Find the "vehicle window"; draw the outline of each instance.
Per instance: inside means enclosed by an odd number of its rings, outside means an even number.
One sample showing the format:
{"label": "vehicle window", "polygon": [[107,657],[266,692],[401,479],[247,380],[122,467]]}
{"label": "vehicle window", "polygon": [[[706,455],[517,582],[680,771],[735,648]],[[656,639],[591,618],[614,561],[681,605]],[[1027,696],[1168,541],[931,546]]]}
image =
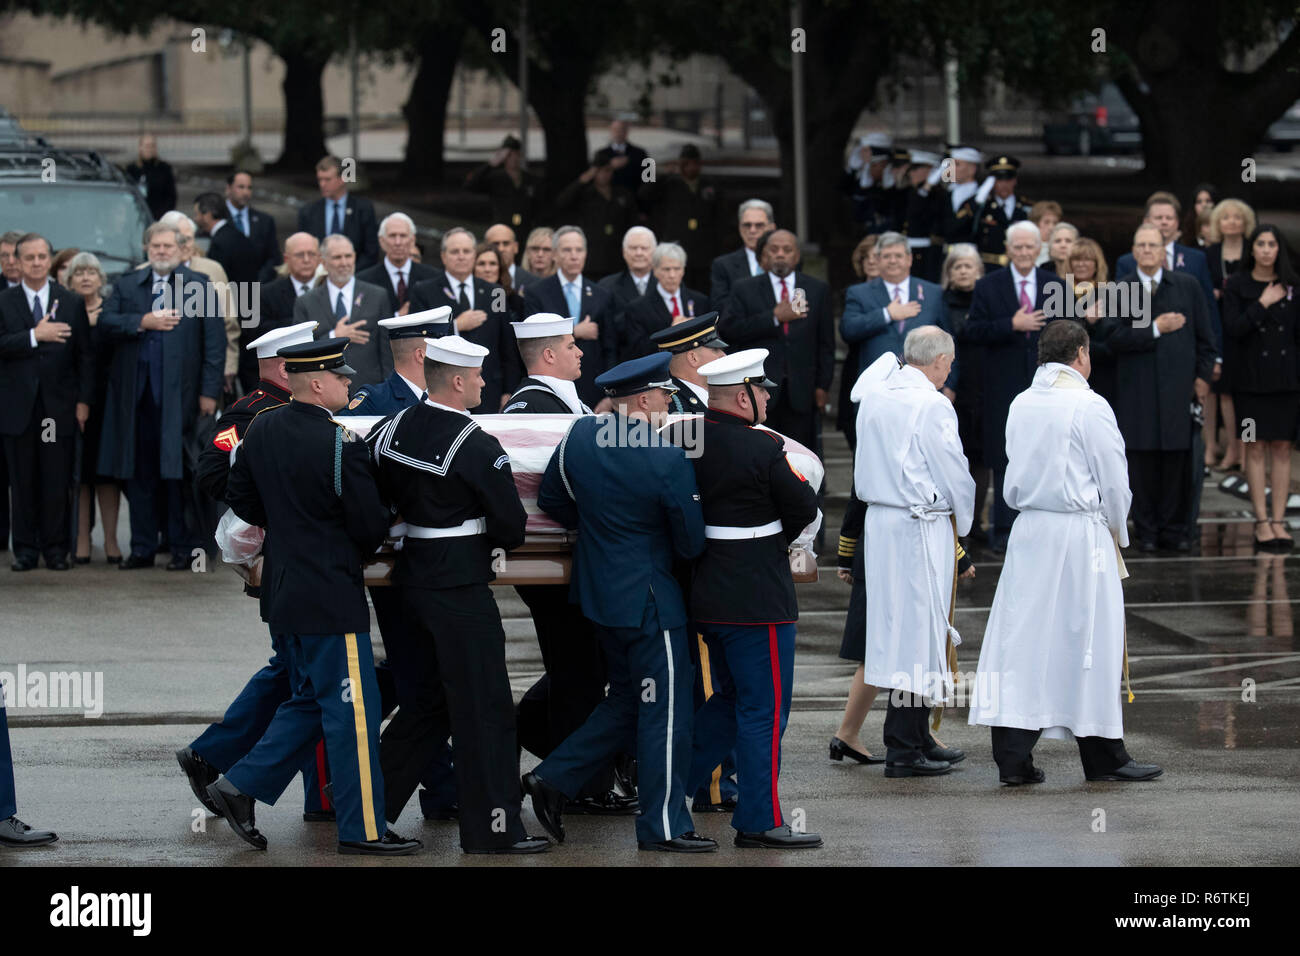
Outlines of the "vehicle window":
{"label": "vehicle window", "polygon": [[56,250],[70,246],[96,253],[108,274],[122,273],[142,260],[142,237],[151,220],[146,210],[132,192],[68,186],[52,183],[14,185],[0,183],[0,222],[6,230],[36,231],[47,237]]}

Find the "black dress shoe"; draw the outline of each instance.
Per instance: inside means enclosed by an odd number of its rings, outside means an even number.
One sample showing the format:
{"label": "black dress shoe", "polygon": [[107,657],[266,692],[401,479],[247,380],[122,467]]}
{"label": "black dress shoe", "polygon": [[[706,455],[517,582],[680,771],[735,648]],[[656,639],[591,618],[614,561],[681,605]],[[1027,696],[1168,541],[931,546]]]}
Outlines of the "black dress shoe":
{"label": "black dress shoe", "polygon": [[69,570],[71,566],[66,556],[62,556],[52,559],[46,559],[46,565],[49,570],[56,571],[65,571]]}
{"label": "black dress shoe", "polygon": [[639,813],[639,802],[637,796],[627,797],[610,790],[598,796],[580,798],[568,801],[563,809],[566,814],[607,816],[630,815]]}
{"label": "black dress shoe", "polygon": [[635,797],[637,793],[637,764],[635,758],[627,754],[621,754],[614,760],[614,768],[615,786],[623,796]]}
{"label": "black dress shoe", "polygon": [[91,560],[91,556],[82,557],[78,556],[74,556],[74,563],[78,565],[88,565]]}
{"label": "black dress shoe", "polygon": [[334,823],[337,819],[336,811],[332,809],[327,810],[303,811],[303,822],[322,823]]}
{"label": "black dress shoe", "polygon": [[171,571],[180,571],[189,570],[191,566],[190,558],[183,554],[173,554],[166,566],[166,570]]}
{"label": "black dress shoe", "polygon": [[266,850],[267,840],[257,829],[255,823],[255,803],[254,799],[242,793],[222,775],[217,781],[207,787],[207,792],[221,815],[241,839],[260,850]]}
{"label": "black dress shoe", "polygon": [[1086,777],[1089,782],[1133,782],[1151,780],[1161,775],[1164,771],[1160,766],[1153,764],[1139,764],[1131,758],[1127,763],[1108,774]]}
{"label": "black dress shoe", "polygon": [[15,816],[11,816],[6,820],[0,821],[0,846],[15,848],[31,848],[50,844],[58,840],[57,835],[50,831],[36,830],[24,823]]}
{"label": "black dress shoe", "polygon": [[220,777],[219,771],[191,749],[187,747],[176,752],[176,758],[190,785],[193,793],[204,807],[215,815],[222,815],[218,806],[208,794],[207,788]]}
{"label": "black dress shoe", "polygon": [[407,840],[388,828],[380,839],[372,841],[339,841],[338,846],[338,853],[344,855],[400,856],[414,854],[424,847],[420,840]]}
{"label": "black dress shoe", "polygon": [[106,563],[112,565],[116,565],[120,567],[124,559],[122,555],[117,555],[113,556],[106,556]]}
{"label": "black dress shoe", "polygon": [[932,761],[939,762],[946,762],[950,764],[955,764],[965,759],[966,755],[962,749],[937,746],[925,751],[926,758]]}
{"label": "black dress shoe", "polygon": [[657,842],[639,841],[637,846],[641,850],[681,853],[696,853],[717,851],[718,847],[717,841],[700,835],[693,830],[671,839]]}
{"label": "black dress shoe", "polygon": [[147,567],[153,567],[155,562],[152,555],[146,556],[142,555],[130,554],[121,560],[119,567],[120,570],[130,570]]}
{"label": "black dress shoe", "polygon": [[431,807],[422,809],[423,819],[427,821],[444,822],[459,820],[459,809],[458,805],[453,805],[448,807]]}
{"label": "black dress shoe", "polygon": [[18,558],[10,565],[13,572],[26,572],[37,568],[38,564],[37,559],[33,558]]}
{"label": "black dress shoe", "polygon": [[723,813],[734,813],[738,803],[736,799],[731,797],[722,799],[719,803],[711,803],[706,801],[698,800],[693,801],[692,808],[692,812],[699,813],[706,813],[710,812]]}
{"label": "black dress shoe", "polygon": [[1000,782],[1005,785],[1010,786],[1017,786],[1042,783],[1045,779],[1045,772],[1037,768],[1032,768],[1028,773],[1011,775],[1000,776]]}
{"label": "black dress shoe", "polygon": [[787,824],[763,832],[755,833],[737,832],[734,842],[735,847],[750,848],[798,849],[815,848],[825,845],[818,833],[794,833]]}
{"label": "black dress shoe", "polygon": [[547,783],[535,773],[530,772],[522,777],[521,783],[525,793],[531,796],[535,815],[545,830],[559,843],[564,843],[565,835],[562,821],[566,800],[565,795]]}
{"label": "black dress shoe", "polygon": [[533,854],[548,851],[552,844],[547,838],[528,835],[519,841],[505,847],[470,849],[463,850],[468,854],[483,855],[518,855]]}
{"label": "black dress shoe", "polygon": [[951,770],[951,764],[946,761],[938,761],[925,758],[909,763],[886,763],[885,776],[891,778],[897,778],[917,776],[932,776],[948,774]]}
{"label": "black dress shoe", "polygon": [[860,764],[878,764],[886,762],[884,757],[861,753],[836,736],[832,736],[829,747],[829,759],[836,761],[841,761],[847,758]]}

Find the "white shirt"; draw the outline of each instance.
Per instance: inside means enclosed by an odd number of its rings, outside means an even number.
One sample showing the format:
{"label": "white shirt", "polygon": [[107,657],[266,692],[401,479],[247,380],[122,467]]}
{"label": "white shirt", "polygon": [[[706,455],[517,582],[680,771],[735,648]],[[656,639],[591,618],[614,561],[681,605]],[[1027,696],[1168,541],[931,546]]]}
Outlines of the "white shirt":
{"label": "white shirt", "polygon": [[554,392],[570,409],[575,414],[592,414],[591,409],[581,402],[577,394],[575,384],[571,381],[563,380],[550,376],[533,374],[529,376],[544,384]]}
{"label": "white shirt", "polygon": [[517,264],[512,263],[507,270],[511,280],[512,288],[517,288]]}
{"label": "white shirt", "polygon": [[[896,284],[892,284],[882,278],[882,282],[884,282],[890,305],[896,301],[900,303],[907,303],[909,300],[909,280],[905,278],[902,283]],[[886,320],[892,322],[898,321],[889,314],[888,305],[882,310]],[[897,299],[894,297],[897,293]]]}
{"label": "white shirt", "polygon": [[[1154,276],[1148,276],[1140,270],[1137,274],[1145,292],[1149,298],[1152,294],[1152,288],[1153,284],[1158,286],[1162,279],[1163,275],[1163,268],[1158,268]],[[1153,338],[1159,338],[1161,333],[1154,320],[1153,315],[1150,327],[1152,331]]]}
{"label": "white shirt", "polygon": [[405,279],[409,293],[410,281],[409,274],[412,260],[407,260],[401,267],[394,265],[386,256],[383,261],[390,278],[391,285],[396,291],[399,276]]}
{"label": "white shirt", "polygon": [[346,317],[350,318],[354,297],[355,277],[350,277],[347,283],[342,287],[337,287],[327,276],[326,287],[329,310],[333,316],[339,293],[342,292],[344,300],[344,307],[346,311]]}
{"label": "white shirt", "polygon": [[219,229],[226,225],[229,220],[223,219],[215,220],[209,231],[209,238],[214,237],[218,233]]}
{"label": "white shirt", "polygon": [[1176,241],[1172,240],[1165,245],[1165,266],[1174,269],[1176,260],[1174,247]]}
{"label": "white shirt", "polygon": [[1032,306],[1036,299],[1036,271],[1032,266],[1027,276],[1022,276],[1015,265],[1009,265],[1008,270],[1013,280],[1013,291],[1017,302],[1019,305],[1022,282],[1025,283],[1024,290]]}
{"label": "white shirt", "polygon": [[467,417],[472,417],[471,413],[465,410],[455,408],[436,402],[428,398],[424,398],[425,403],[432,407],[463,415]]}
{"label": "white shirt", "polygon": [[311,290],[310,289],[312,280],[301,281],[296,278],[291,276],[291,280],[294,286],[296,295],[300,296]]}
{"label": "white shirt", "polygon": [[1014,214],[1016,206],[1015,196],[1013,194],[1000,201],[1007,219],[1010,221]]}
{"label": "white shirt", "polygon": [[[52,285],[48,277],[43,287],[35,291],[30,288],[24,280],[20,283],[27,297],[28,315],[33,314],[36,299],[38,295],[42,303],[42,315],[48,315],[51,309],[52,291]],[[32,349],[38,346],[34,327],[30,332],[30,341]]]}
{"label": "white shirt", "polygon": [[745,247],[744,251],[746,255],[751,277],[759,275],[762,271],[759,265],[756,255],[752,249]]}
{"label": "white shirt", "polygon": [[696,383],[683,379],[679,380],[688,387],[707,408],[708,403],[708,389]]}
{"label": "white shirt", "polygon": [[227,198],[226,203],[227,209],[230,215],[230,219],[242,233],[244,229],[239,225],[247,216],[247,220],[249,227],[249,234],[251,234],[251,214],[248,206],[242,209],[235,207],[231,201]]}
{"label": "white shirt", "polygon": [[452,300],[458,300],[462,286],[471,310],[475,309],[474,280],[473,274],[466,276],[463,280],[459,280],[447,272],[446,277]]}
{"label": "white shirt", "polygon": [[648,272],[641,276],[638,276],[628,270],[637,289],[639,295],[644,295],[650,278],[650,273]]}
{"label": "white shirt", "polygon": [[406,383],[418,400],[422,400],[426,394],[425,389],[419,387],[414,383],[399,372],[399,377]]}
{"label": "white shirt", "polygon": [[966,200],[975,194],[978,188],[978,184],[974,181],[962,183],[955,183],[950,186],[950,196],[953,213],[955,213]]}
{"label": "white shirt", "polygon": [[686,305],[681,296],[681,290],[680,285],[675,292],[670,294],[661,286],[657,286],[657,290],[663,301],[666,309],[671,317],[672,311],[672,306],[674,298],[677,300],[678,310],[678,316],[687,316]]}

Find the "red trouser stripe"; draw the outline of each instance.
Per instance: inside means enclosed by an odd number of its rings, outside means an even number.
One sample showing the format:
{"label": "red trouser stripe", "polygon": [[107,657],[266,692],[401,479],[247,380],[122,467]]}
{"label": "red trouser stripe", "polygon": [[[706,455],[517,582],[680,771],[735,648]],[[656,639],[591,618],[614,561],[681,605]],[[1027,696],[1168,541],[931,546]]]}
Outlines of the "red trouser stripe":
{"label": "red trouser stripe", "polygon": [[318,780],[318,789],[322,810],[330,810],[332,806],[326,788],[329,782],[327,771],[325,742],[323,738],[318,741],[316,749],[316,765]]}
{"label": "red trouser stripe", "polygon": [[776,625],[769,624],[769,643],[770,667],[773,683],[774,700],[771,753],[771,795],[774,818],[773,827],[782,826],[783,816],[780,808],[778,790],[780,739],[780,715],[782,707],[782,679],[778,647],[778,642]]}

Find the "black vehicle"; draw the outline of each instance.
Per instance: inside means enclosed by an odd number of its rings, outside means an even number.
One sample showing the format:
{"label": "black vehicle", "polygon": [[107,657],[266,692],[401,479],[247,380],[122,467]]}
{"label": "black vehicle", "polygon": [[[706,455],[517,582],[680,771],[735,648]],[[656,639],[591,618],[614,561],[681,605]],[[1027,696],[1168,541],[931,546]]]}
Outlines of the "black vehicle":
{"label": "black vehicle", "polygon": [[1075,100],[1069,109],[1054,121],[1044,124],[1043,135],[1044,148],[1049,155],[1068,154],[1087,155],[1107,153],[1136,153],[1142,150],[1142,138],[1139,120],[1117,87],[1106,83],[1098,94],[1088,94]]}
{"label": "black vehicle", "polygon": [[93,150],[61,149],[19,129],[5,114],[0,116],[0,208],[0,230],[36,231],[47,237],[55,250],[70,247],[95,254],[110,278],[129,271],[143,260],[142,237],[153,219],[139,191],[118,168]]}

